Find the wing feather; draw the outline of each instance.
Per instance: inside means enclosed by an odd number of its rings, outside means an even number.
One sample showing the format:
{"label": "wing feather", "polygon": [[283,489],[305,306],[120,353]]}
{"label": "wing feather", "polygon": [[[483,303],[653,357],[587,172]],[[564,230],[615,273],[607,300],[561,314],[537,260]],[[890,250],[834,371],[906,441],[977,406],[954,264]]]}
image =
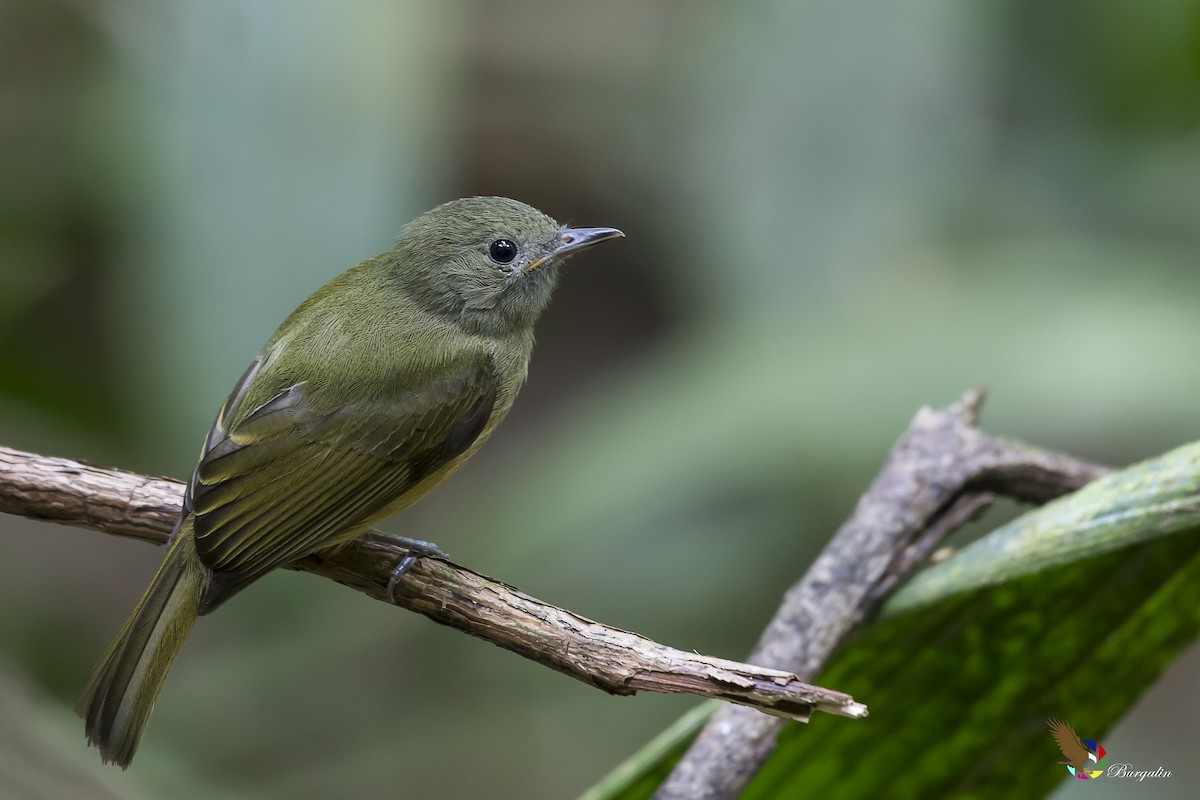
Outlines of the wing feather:
{"label": "wing feather", "polygon": [[[275,480],[264,484],[253,493],[237,495],[228,503],[217,505],[213,511],[198,517],[204,524],[203,544],[205,555],[210,558],[214,569],[238,568],[236,559],[248,549],[261,549],[271,552],[277,545],[277,537],[288,535],[287,521],[319,514],[329,503],[354,486],[346,480],[346,468],[354,466],[354,459],[339,460],[337,452],[328,450],[312,452],[315,448],[306,448],[293,454],[291,461],[299,464],[301,468],[284,470],[289,483],[287,493],[279,493]],[[319,482],[328,485],[323,498],[316,502],[310,487]]]}
{"label": "wing feather", "polygon": [[468,449],[483,430],[494,408],[498,388],[491,361],[482,364],[450,366],[418,385],[368,398],[331,411],[316,408],[305,381],[294,382],[245,415],[238,406],[250,394],[244,384],[260,373],[258,362],[251,366],[220,412],[185,496],[185,511],[194,514],[195,545],[202,562],[216,573],[200,609],[206,613],[262,573],[338,543],[371,522],[425,478]]}

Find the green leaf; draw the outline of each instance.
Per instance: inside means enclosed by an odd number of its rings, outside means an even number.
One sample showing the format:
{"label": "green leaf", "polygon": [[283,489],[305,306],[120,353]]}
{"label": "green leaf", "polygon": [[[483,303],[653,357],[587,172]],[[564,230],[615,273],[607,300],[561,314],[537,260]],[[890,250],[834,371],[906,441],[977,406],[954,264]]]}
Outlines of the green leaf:
{"label": "green leaf", "polygon": [[[1200,631],[1200,531],[1195,504],[1200,445],[1190,445],[1110,476],[1012,522],[918,577],[895,598],[891,616],[876,623],[837,656],[819,681],[868,703],[872,716],[861,722],[821,718],[785,727],[774,754],[742,797],[747,798],[971,797],[998,798],[1044,796],[1068,778],[1045,724],[1049,716],[1065,717],[1086,738],[1101,739]],[[589,800],[648,798],[689,740],[676,731],[677,745],[634,760],[625,783],[588,795]],[[703,720],[690,720],[693,732]]]}
{"label": "green leaf", "polygon": [[892,614],[926,605],[970,589],[996,584],[1052,566],[1115,550],[1175,532],[1195,528],[1200,524],[1200,443],[1193,443],[1098,480],[1080,490],[1021,517],[968,546],[953,557],[915,576],[888,603],[884,613]]}

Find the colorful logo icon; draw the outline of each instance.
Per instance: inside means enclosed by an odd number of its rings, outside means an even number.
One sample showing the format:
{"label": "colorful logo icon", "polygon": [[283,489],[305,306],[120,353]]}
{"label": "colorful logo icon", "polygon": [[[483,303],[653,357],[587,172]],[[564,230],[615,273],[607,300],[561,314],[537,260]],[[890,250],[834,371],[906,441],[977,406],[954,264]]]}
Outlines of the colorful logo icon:
{"label": "colorful logo icon", "polygon": [[1102,745],[1093,740],[1081,740],[1069,724],[1057,718],[1053,718],[1047,721],[1051,733],[1066,760],[1057,763],[1064,764],[1072,776],[1083,780],[1096,779],[1106,771],[1099,764],[1105,758],[1106,752]]}

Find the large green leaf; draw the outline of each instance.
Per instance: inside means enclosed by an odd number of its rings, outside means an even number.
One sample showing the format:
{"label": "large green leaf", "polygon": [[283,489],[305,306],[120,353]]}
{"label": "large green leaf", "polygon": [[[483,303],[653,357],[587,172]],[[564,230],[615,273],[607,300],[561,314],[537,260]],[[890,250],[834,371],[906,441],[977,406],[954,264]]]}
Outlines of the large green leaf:
{"label": "large green leaf", "polygon": [[[776,752],[745,793],[744,798],[1029,797],[1046,795],[1067,777],[1045,723],[1049,716],[1063,716],[1089,738],[1102,738],[1200,630],[1200,529],[1195,508],[1200,445],[1190,445],[1111,476],[1006,525],[920,577],[898,595],[887,616],[837,656],[820,682],[850,692],[870,706],[871,716],[862,722],[817,718],[809,726],[791,725],[782,732]],[[704,718],[699,714],[673,729],[670,741],[646,750],[589,795],[589,800],[648,798]]]}

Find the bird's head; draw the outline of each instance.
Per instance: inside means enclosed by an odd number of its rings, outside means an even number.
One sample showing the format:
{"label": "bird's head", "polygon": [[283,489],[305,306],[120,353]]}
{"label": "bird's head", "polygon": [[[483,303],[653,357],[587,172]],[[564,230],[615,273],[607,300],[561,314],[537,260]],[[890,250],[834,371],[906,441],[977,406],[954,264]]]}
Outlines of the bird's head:
{"label": "bird's head", "polygon": [[393,273],[423,306],[454,318],[470,330],[488,334],[501,334],[531,329],[549,301],[557,276],[557,266],[569,255],[599,242],[623,236],[621,231],[611,228],[566,228],[541,212],[519,201],[498,197],[472,197],[446,203],[420,216],[406,226],[393,249]]}

